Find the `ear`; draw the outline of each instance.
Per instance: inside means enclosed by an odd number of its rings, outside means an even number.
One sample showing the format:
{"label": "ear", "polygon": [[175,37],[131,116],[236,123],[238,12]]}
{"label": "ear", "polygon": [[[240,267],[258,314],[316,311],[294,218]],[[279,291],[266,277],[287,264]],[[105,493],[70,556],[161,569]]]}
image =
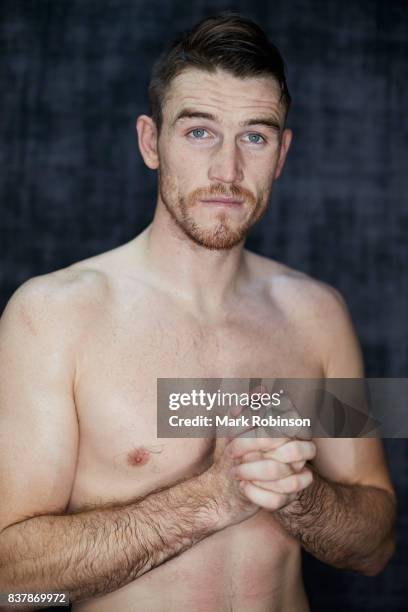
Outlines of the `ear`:
{"label": "ear", "polygon": [[286,158],[292,139],[293,134],[291,130],[287,128],[283,130],[280,148],[279,155],[274,178],[277,179],[280,175],[283,169]]}
{"label": "ear", "polygon": [[157,169],[159,166],[159,161],[157,143],[158,138],[156,125],[152,118],[146,115],[140,115],[136,122],[136,127],[138,138],[138,143],[140,151],[146,165],[151,169]]}

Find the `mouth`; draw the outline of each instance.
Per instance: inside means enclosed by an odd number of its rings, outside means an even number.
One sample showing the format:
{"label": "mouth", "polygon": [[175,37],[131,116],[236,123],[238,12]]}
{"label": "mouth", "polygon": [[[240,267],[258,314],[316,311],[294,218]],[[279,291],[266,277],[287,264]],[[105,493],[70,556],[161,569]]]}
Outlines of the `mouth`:
{"label": "mouth", "polygon": [[215,196],[211,198],[206,198],[200,199],[200,202],[211,205],[230,207],[238,207],[243,204],[244,200],[238,199],[232,197],[224,196]]}

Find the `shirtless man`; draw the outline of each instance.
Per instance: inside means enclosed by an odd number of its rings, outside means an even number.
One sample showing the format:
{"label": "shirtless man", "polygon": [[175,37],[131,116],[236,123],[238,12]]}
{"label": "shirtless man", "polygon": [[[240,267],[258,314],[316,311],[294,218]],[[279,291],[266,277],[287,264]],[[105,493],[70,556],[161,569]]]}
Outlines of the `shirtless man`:
{"label": "shirtless man", "polygon": [[303,441],[235,437],[232,441],[203,439],[158,439],[156,435],[156,381],[158,377],[305,378],[364,376],[361,353],[344,301],[336,290],[288,267],[243,249],[245,236],[267,207],[272,184],[282,171],[292,134],[284,125],[289,99],[280,55],[253,23],[232,15],[204,20],[184,42],[179,42],[156,71],[151,89],[153,117],[142,115],[137,120],[138,144],[147,167],[158,170],[159,186],[154,222],[132,241],[116,249],[25,283],[10,300],[1,320],[0,390],[1,424],[0,592],[30,592],[69,591],[75,612],[225,612],[302,612],[309,609],[301,578],[301,546],[326,563],[371,575],[380,572],[392,554],[395,498],[379,439],[319,439]]}

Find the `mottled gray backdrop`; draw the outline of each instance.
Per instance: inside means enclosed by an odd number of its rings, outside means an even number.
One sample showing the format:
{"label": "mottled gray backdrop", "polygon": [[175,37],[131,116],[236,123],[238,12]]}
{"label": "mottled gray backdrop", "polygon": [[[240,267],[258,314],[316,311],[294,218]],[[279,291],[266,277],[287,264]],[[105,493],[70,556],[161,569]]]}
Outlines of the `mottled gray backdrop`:
{"label": "mottled gray backdrop", "polygon": [[[285,262],[337,287],[346,299],[364,349],[368,377],[406,377],[408,369],[408,247],[405,233],[408,228],[408,130],[407,125],[408,3],[402,0],[278,0],[274,1],[248,0],[232,3],[220,1],[116,0],[2,0],[0,7],[1,34],[0,63],[1,112],[0,311],[16,287],[29,277],[51,271],[129,240],[151,221],[155,200],[155,174],[144,167],[137,149],[134,131],[135,116],[146,111],[146,89],[152,62],[172,35],[214,11],[231,8],[258,20],[281,50],[287,62],[289,83],[294,102],[289,123],[294,131],[294,142],[283,177],[277,183],[269,210],[248,241],[249,248]],[[305,555],[305,578],[314,611],[403,610],[408,600],[407,440],[387,441],[389,460],[400,498],[399,551],[381,577],[367,578],[331,569]]]}

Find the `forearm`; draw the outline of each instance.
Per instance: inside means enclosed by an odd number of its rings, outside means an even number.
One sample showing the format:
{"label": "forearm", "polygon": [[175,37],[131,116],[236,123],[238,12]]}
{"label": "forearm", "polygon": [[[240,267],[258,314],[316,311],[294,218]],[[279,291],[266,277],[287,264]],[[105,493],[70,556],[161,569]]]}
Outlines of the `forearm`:
{"label": "forearm", "polygon": [[275,518],[282,524],[289,533],[298,538],[306,550],[322,561],[340,568],[353,570],[372,575],[381,570],[392,554],[394,547],[393,533],[395,518],[395,500],[387,491],[370,486],[338,484],[324,479],[315,471],[313,483],[299,494],[298,499],[280,510],[274,513]]}
{"label": "forearm", "polygon": [[0,591],[22,591],[31,592],[68,591],[72,600],[97,596],[118,589],[154,567],[179,554],[224,526],[220,517],[220,510],[205,491],[201,478],[197,477],[164,490],[153,493],[141,500],[123,507],[111,507],[63,516],[39,516],[8,527],[0,536]]}

